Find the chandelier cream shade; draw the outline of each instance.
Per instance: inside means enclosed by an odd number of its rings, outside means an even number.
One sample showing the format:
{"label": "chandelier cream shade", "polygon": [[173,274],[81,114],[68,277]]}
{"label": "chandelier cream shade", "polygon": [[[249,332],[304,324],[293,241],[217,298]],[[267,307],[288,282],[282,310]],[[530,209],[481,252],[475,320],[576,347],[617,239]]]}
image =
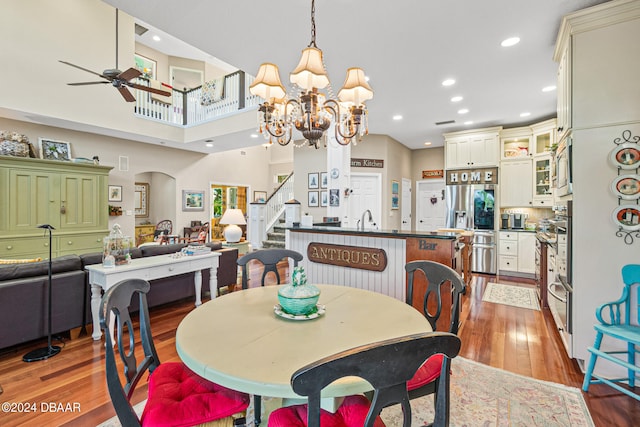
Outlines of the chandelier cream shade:
{"label": "chandelier cream shade", "polygon": [[325,89],[332,95],[331,86],[324,63],[322,50],[316,46],[315,9],[315,0],[311,0],[311,42],[302,52],[301,58],[297,66],[290,74],[290,81],[299,92],[292,88],[292,95],[288,96],[280,80],[278,67],[272,63],[264,63],[260,66],[255,80],[250,86],[251,93],[264,99],[258,110],[259,131],[271,143],[273,138],[281,145],[286,145],[293,140],[293,128],[300,132],[307,144],[318,149],[318,142],[323,138],[326,147],[326,132],[333,124],[335,135],[335,139],[339,144],[346,145],[359,139],[368,133],[367,112],[364,102],[373,98],[373,91],[367,82],[364,71],[360,68],[349,68],[343,88],[339,91],[337,99],[328,98],[320,89]]}

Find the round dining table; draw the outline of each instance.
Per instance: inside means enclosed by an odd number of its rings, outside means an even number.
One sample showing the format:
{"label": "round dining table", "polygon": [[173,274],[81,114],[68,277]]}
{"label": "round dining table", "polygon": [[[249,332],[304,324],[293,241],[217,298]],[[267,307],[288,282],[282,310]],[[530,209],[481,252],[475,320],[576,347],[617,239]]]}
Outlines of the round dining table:
{"label": "round dining table", "polygon": [[[291,375],[300,368],[327,356],[362,345],[388,339],[433,330],[427,320],[418,310],[396,299],[379,293],[345,286],[317,285],[321,292],[318,304],[324,307],[324,313],[308,320],[292,320],[276,314],[278,286],[258,287],[231,293],[212,300],[193,310],[179,324],[176,336],[176,346],[179,357],[189,368],[202,377],[226,387],[251,394],[281,398],[294,401],[302,398],[293,391],[290,382]],[[348,377],[337,381],[323,390],[323,398],[333,398],[369,391],[373,388],[364,379]]]}

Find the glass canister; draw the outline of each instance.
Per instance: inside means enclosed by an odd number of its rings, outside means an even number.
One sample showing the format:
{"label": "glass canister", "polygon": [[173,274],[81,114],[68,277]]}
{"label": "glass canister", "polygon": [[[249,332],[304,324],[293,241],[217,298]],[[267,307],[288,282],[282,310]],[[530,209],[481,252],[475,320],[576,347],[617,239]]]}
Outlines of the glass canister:
{"label": "glass canister", "polygon": [[115,223],[109,235],[103,239],[104,244],[103,247],[103,261],[102,263],[104,267],[114,267],[118,265],[124,265],[129,263],[131,259],[129,251],[132,246],[132,237],[122,235],[120,226]]}

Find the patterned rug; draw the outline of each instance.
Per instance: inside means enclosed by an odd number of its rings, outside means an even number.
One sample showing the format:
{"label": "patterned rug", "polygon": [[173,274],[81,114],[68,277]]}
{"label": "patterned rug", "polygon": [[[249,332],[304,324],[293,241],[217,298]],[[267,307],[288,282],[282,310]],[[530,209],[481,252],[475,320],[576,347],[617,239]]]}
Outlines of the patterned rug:
{"label": "patterned rug", "polygon": [[540,310],[540,307],[535,289],[526,287],[506,285],[497,283],[489,282],[484,292],[482,300],[488,302],[513,306],[527,309]]}
{"label": "patterned rug", "polygon": [[[450,427],[531,426],[551,427],[560,426],[583,427],[595,427],[587,408],[580,389],[533,379],[458,357],[452,361]],[[411,401],[412,411],[412,426],[418,427],[424,426],[433,421],[433,396],[425,396]],[[382,417],[387,427],[396,427],[403,426],[401,408],[397,405],[384,410]],[[117,418],[112,418],[97,427],[120,427]],[[270,407],[273,399],[263,397],[263,407]],[[247,421],[253,421],[253,412],[250,406]],[[144,402],[136,406],[136,410],[141,412]],[[263,416],[263,427],[269,417]]]}

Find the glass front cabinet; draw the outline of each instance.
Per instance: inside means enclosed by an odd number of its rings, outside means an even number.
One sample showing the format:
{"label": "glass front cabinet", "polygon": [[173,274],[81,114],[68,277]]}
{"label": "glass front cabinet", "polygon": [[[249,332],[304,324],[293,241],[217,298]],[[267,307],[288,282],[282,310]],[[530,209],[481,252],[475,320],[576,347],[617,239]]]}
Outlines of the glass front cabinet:
{"label": "glass front cabinet", "polygon": [[551,154],[546,154],[534,157],[534,164],[533,171],[534,175],[533,184],[534,188],[533,195],[533,205],[540,207],[551,207],[552,203],[551,165]]}

